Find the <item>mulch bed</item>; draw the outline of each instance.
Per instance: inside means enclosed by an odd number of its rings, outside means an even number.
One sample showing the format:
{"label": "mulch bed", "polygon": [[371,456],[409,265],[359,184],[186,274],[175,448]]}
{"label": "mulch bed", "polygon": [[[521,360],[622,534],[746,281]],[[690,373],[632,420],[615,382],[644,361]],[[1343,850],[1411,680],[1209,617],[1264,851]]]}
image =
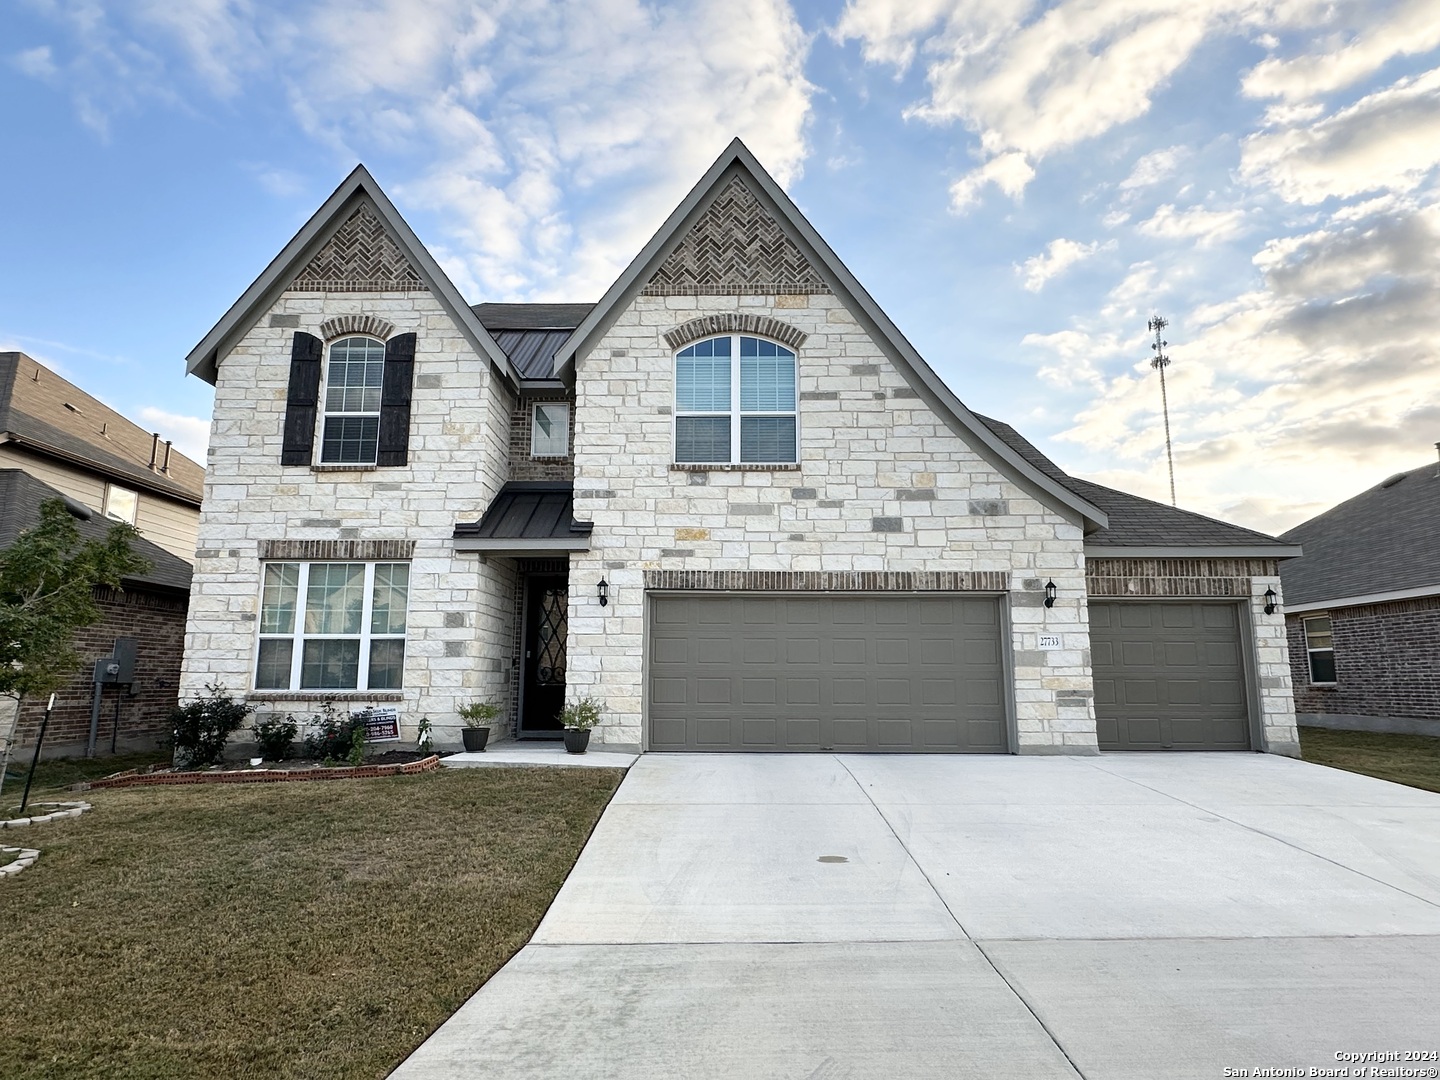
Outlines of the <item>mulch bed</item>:
{"label": "mulch bed", "polygon": [[[170,770],[146,772],[132,770],[77,786],[83,790],[115,787],[229,783],[259,783],[343,779],[365,779],[422,773],[440,767],[440,756],[433,754],[418,760],[379,763],[373,759],[364,765],[333,767],[301,765],[297,767],[222,769],[187,771]],[[379,757],[405,753],[393,751]]]}

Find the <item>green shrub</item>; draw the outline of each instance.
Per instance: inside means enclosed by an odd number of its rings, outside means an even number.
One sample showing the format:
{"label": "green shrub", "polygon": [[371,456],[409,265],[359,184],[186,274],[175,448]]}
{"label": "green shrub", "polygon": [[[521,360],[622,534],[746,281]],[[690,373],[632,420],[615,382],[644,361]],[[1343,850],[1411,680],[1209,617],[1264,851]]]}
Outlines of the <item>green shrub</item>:
{"label": "green shrub", "polygon": [[172,743],[178,763],[191,767],[206,766],[220,762],[229,736],[243,725],[244,720],[252,711],[251,707],[233,698],[218,684],[206,685],[207,695],[177,707],[172,713]]}
{"label": "green shrub", "polygon": [[340,714],[332,701],[324,701],[317,714],[311,716],[303,743],[305,757],[329,763],[345,760],[357,765],[364,759],[366,712]]}
{"label": "green shrub", "polygon": [[558,717],[563,727],[572,729],[589,730],[601,722],[604,702],[588,695],[564,707]]}
{"label": "green shrub", "polygon": [[492,702],[476,701],[460,706],[457,711],[467,728],[475,728],[486,726],[500,714],[500,706]]}
{"label": "green shrub", "polygon": [[283,761],[291,756],[298,731],[298,724],[292,715],[287,714],[282,718],[271,714],[253,724],[253,731],[260,755],[265,761]]}

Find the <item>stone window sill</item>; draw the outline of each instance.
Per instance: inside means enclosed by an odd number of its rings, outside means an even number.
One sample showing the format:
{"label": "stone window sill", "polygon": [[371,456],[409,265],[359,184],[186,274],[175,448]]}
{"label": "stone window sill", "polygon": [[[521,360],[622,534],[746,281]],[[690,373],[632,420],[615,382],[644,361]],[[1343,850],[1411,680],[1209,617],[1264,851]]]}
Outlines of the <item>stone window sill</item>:
{"label": "stone window sill", "polygon": [[373,464],[311,464],[310,471],[318,473],[337,473],[341,472],[350,473],[376,471],[381,467]]}
{"label": "stone window sill", "polygon": [[798,463],[764,464],[738,463],[692,463],[688,464],[672,463],[669,470],[673,472],[799,472],[802,466]]}
{"label": "stone window sill", "polygon": [[279,690],[252,690],[245,695],[245,700],[261,702],[319,702],[327,700],[343,701],[386,702],[399,702],[404,700],[404,691],[308,690],[293,691]]}

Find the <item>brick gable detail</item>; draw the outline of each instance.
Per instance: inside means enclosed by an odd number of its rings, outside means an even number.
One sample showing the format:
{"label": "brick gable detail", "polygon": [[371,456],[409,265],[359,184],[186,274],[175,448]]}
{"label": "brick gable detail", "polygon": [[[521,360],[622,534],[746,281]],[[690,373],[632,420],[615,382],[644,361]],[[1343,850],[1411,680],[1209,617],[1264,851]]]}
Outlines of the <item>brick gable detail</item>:
{"label": "brick gable detail", "polygon": [[429,291],[426,285],[373,209],[367,204],[361,204],[325,243],[290,285],[292,290],[306,292],[406,292]]}

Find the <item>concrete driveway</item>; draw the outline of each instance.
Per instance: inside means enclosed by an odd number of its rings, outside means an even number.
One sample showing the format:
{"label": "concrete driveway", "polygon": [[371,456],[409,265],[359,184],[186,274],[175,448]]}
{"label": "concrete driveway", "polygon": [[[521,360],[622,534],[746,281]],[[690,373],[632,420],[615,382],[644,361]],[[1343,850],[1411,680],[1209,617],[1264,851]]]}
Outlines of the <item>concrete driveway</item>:
{"label": "concrete driveway", "polygon": [[1062,758],[791,755],[646,755],[632,768],[532,941],[394,1074],[402,1078],[807,1078],[813,1080],[952,1077],[1219,1078],[1230,1069],[1339,1068],[1338,1053],[1440,1049],[1440,796],[1284,758],[1249,754],[1174,754]]}

